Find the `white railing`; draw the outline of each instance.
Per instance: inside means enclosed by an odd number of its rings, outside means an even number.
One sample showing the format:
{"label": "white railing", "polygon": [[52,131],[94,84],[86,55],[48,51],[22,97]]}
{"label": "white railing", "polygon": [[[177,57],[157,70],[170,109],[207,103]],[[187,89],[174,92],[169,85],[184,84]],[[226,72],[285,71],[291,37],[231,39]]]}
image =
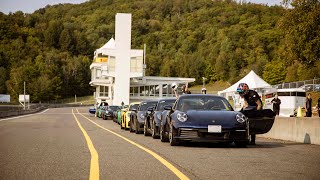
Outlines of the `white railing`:
{"label": "white railing", "polygon": [[320,91],[320,78],[315,79],[302,81],[292,82],[278,84],[273,86],[274,88],[281,89],[285,89],[298,88],[302,88],[306,90],[307,91]]}

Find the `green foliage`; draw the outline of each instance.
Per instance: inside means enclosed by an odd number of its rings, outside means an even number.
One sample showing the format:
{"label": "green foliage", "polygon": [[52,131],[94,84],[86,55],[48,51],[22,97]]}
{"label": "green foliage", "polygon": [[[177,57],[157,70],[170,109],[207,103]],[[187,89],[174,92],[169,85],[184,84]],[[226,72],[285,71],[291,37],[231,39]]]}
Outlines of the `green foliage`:
{"label": "green foliage", "polygon": [[269,63],[264,67],[264,69],[263,76],[262,76],[265,81],[272,85],[278,84],[282,82],[286,75],[286,69],[284,65],[281,61],[274,61]]}
{"label": "green foliage", "polygon": [[206,77],[208,83],[223,80],[230,83],[235,82],[252,70],[263,77],[272,84],[290,80],[300,80],[306,78],[319,77],[319,49],[320,45],[319,30],[319,2],[314,0],[302,1],[295,1],[292,10],[277,6],[267,6],[248,3],[238,4],[234,1],[186,0],[140,0],[136,1],[120,0],[93,0],[79,5],[63,4],[45,7],[36,11],[32,14],[25,14],[18,12],[7,15],[0,13],[0,92],[11,94],[14,100],[23,89],[23,81],[27,81],[27,92],[31,95],[34,102],[41,101],[57,100],[61,98],[88,95],[93,94],[89,84],[91,77],[90,66],[95,48],[99,48],[114,36],[115,26],[115,15],[119,12],[132,13],[132,49],[143,49],[143,43],[147,44],[147,75],[155,76],[190,77],[196,78],[196,84],[202,84],[202,77]]}
{"label": "green foliage", "polygon": [[319,31],[320,21],[319,19],[320,15],[320,0],[293,0],[288,2],[292,2],[291,4],[293,8],[287,10],[284,17],[279,23],[279,27],[284,31],[285,35],[284,39],[285,43],[285,47],[290,55],[301,63],[307,66],[313,66],[320,58],[320,35]]}

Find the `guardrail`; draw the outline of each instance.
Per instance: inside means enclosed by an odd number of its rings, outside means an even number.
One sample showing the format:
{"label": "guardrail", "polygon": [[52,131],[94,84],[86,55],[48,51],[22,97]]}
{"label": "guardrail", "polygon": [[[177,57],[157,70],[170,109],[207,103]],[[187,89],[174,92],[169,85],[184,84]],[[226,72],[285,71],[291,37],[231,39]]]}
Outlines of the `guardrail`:
{"label": "guardrail", "polygon": [[29,109],[24,110],[22,106],[17,105],[13,105],[3,106],[5,105],[0,106],[0,119],[3,118],[14,116],[24,115],[29,114],[36,113],[48,108],[53,108],[72,107],[76,107],[87,106],[89,105],[75,104],[31,104],[29,107]]}

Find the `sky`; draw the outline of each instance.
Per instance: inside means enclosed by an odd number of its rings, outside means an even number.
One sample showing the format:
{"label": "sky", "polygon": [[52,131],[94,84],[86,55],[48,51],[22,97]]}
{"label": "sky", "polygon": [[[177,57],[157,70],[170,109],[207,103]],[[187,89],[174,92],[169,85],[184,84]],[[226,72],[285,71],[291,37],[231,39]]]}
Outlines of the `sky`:
{"label": "sky", "polygon": [[[21,12],[28,13],[32,13],[36,10],[43,8],[47,5],[52,5],[62,3],[67,3],[78,4],[89,0],[0,0],[0,11],[6,14],[10,12],[23,11]],[[245,0],[243,1],[249,2],[266,4],[270,5],[274,5],[276,4],[280,5],[281,0]]]}

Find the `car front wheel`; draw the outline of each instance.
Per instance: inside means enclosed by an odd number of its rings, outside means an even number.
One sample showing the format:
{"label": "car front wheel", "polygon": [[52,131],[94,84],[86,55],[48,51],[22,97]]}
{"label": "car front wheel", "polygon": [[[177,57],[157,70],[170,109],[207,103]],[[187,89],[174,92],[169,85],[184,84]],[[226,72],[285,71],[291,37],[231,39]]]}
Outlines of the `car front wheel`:
{"label": "car front wheel", "polygon": [[176,139],[175,138],[177,134],[177,130],[175,129],[174,128],[172,124],[170,124],[169,129],[169,142],[171,146],[178,146],[179,144],[178,140]]}

